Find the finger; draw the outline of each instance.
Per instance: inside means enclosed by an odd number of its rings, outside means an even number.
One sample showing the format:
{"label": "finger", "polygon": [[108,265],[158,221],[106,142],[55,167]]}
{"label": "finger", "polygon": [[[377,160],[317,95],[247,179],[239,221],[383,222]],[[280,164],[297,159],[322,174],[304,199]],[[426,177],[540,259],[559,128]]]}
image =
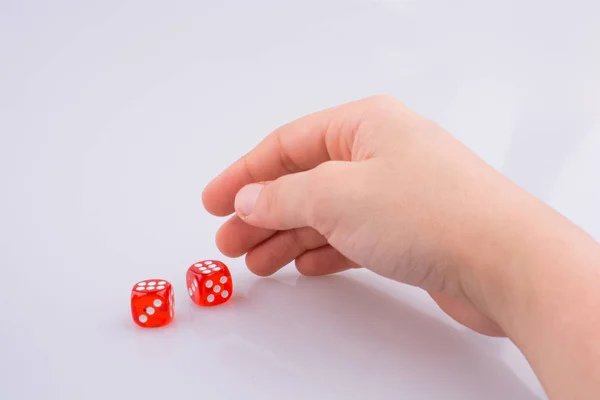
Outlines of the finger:
{"label": "finger", "polygon": [[295,262],[297,270],[303,275],[312,276],[318,276],[332,274],[344,271],[353,268],[360,268],[359,265],[349,260],[330,245],[327,245],[304,253],[297,258]]}
{"label": "finger", "polygon": [[327,162],[312,170],[283,176],[267,184],[251,184],[244,187],[237,195],[235,201],[235,208],[238,215],[248,224],[259,227],[278,230],[287,230],[309,226],[319,230],[319,221],[331,222],[337,220],[346,208],[340,207],[340,201],[351,201],[349,179],[357,165],[347,162]]}
{"label": "finger", "polygon": [[220,227],[216,234],[216,243],[219,250],[225,255],[232,258],[239,257],[245,254],[251,249],[276,234],[276,230],[267,229],[255,227],[248,224],[242,220],[235,214]]}
{"label": "finger", "polygon": [[204,206],[210,213],[222,216],[231,214],[234,210],[234,196],[244,186],[251,183],[273,180],[283,175],[307,170],[329,160],[350,160],[354,135],[359,126],[367,100],[365,99],[314,113],[282,126],[270,134],[256,147],[229,167],[206,186],[202,197]]}
{"label": "finger", "polygon": [[314,249],[327,244],[326,239],[318,232],[311,228],[302,228],[285,231],[281,231],[266,241],[249,251],[246,258],[246,263],[250,271],[260,276],[269,276],[290,263],[295,259],[308,250]]}

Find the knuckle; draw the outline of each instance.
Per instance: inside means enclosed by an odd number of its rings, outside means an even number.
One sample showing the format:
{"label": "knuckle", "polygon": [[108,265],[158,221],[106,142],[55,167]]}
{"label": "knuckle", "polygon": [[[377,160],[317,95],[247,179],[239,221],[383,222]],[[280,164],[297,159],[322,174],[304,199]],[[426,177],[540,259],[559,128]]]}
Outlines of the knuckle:
{"label": "knuckle", "polygon": [[396,107],[402,103],[395,97],[391,95],[385,94],[378,94],[380,95],[375,95],[365,98],[366,107],[376,109],[387,109],[391,107]]}
{"label": "knuckle", "polygon": [[262,191],[260,195],[260,205],[259,212],[262,218],[269,217],[277,210],[277,199],[279,192],[279,185],[275,184],[268,184]]}
{"label": "knuckle", "polygon": [[362,128],[361,133],[372,138],[374,136],[389,129],[385,127],[393,126],[393,122],[398,118],[398,115],[404,115],[408,109],[405,105],[396,98],[390,95],[385,94],[372,96],[364,99],[361,105],[362,113]]}
{"label": "knuckle", "polygon": [[305,204],[306,208],[306,214],[310,225],[318,230],[323,226],[328,215],[331,215],[331,210],[337,206],[335,200],[336,187],[341,183],[339,177],[339,167],[338,162],[326,162],[316,167],[312,172],[309,177],[307,192],[307,199]]}

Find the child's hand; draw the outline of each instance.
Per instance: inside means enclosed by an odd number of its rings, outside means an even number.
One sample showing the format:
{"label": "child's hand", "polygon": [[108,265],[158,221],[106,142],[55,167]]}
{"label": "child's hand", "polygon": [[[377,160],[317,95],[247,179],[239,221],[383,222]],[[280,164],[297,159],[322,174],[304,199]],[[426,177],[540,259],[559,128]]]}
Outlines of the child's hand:
{"label": "child's hand", "polygon": [[270,275],[294,259],[301,274],[322,275],[364,266],[380,275],[426,289],[445,312],[465,325],[486,335],[508,335],[525,353],[549,393],[579,399],[574,394],[600,393],[600,345],[596,345],[600,322],[597,311],[600,307],[600,251],[596,242],[570,222],[502,176],[437,125],[411,111],[392,97],[377,96],[309,115],[276,130],[248,154],[227,169],[204,189],[203,201],[209,212],[220,216],[236,213],[217,233],[217,244],[225,256],[246,255],[248,268],[258,275]]}
{"label": "child's hand", "polygon": [[247,254],[248,268],[259,275],[270,275],[294,259],[299,272],[310,275],[328,274],[355,267],[366,267],[381,275],[428,290],[441,307],[460,322],[482,333],[501,336],[502,330],[481,313],[466,296],[464,286],[480,278],[472,277],[474,254],[493,244],[485,242],[487,233],[502,227],[507,201],[516,202],[521,192],[437,125],[411,111],[391,97],[377,96],[313,114],[278,129],[253,150],[226,170],[206,188],[203,199],[207,210],[218,215],[237,214],[222,227],[217,236],[217,244],[225,255],[236,256]]}

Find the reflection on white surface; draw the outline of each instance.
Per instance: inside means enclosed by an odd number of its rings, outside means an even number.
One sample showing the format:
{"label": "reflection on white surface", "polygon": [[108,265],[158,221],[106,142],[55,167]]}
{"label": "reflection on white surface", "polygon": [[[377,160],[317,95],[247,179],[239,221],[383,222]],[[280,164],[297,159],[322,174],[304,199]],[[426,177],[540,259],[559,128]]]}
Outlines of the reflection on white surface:
{"label": "reflection on white surface", "polygon": [[[320,398],[393,398],[400,395],[418,398],[464,398],[531,399],[536,398],[501,360],[478,349],[451,327],[422,314],[406,304],[381,291],[372,288],[347,275],[322,278],[301,278],[291,285],[275,279],[251,279],[247,294],[233,303],[229,315],[224,319],[221,311],[208,314],[196,309],[190,310],[192,322],[201,343],[218,337],[226,341],[217,357],[227,363],[229,376],[241,382],[250,378],[255,384],[247,390],[256,395],[266,395],[270,398],[285,397],[290,387],[297,388],[295,393],[302,399],[318,394]],[[200,358],[203,350],[199,345],[196,355]],[[464,386],[465,380],[473,382]]]}
{"label": "reflection on white surface", "polygon": [[[184,270],[197,259],[219,258],[213,235],[222,220],[206,215],[200,204],[201,189],[216,174],[280,124],[318,109],[377,93],[390,93],[444,126],[487,161],[599,238],[600,92],[599,2],[582,0],[566,2],[536,0],[484,2],[475,0],[351,1],[300,1],[159,2],[126,0],[115,2],[26,2],[11,0],[0,2],[0,267],[4,282],[0,303],[4,313],[0,336],[0,399],[21,399],[180,398],[381,398],[518,399],[545,398],[523,357],[508,341],[484,338],[454,325],[420,292],[359,272],[322,279],[297,279],[292,268],[275,279],[258,279],[245,271],[242,260],[226,260],[234,272],[235,297],[226,306],[207,310],[192,306],[184,293]],[[128,292],[134,282],[159,275],[176,285],[176,319],[169,328],[150,331],[135,329],[128,313]]]}

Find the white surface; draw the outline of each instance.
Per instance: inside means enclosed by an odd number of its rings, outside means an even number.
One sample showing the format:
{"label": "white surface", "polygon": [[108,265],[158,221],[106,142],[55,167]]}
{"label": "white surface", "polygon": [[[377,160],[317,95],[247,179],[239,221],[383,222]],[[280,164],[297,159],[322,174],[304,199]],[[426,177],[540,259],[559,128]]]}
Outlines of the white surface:
{"label": "white surface", "polygon": [[[600,158],[600,26],[598,1],[443,1],[275,1],[99,2],[3,0],[0,4],[0,262],[2,273],[0,339],[0,396],[3,400],[136,398],[277,399],[528,399],[543,398],[542,390],[519,352],[508,341],[481,337],[452,323],[421,293],[361,271],[320,279],[299,278],[292,266],[270,279],[259,279],[246,272],[242,260],[226,260],[234,273],[234,296],[226,306],[203,310],[193,305],[185,292],[185,269],[198,259],[221,259],[212,238],[221,221],[205,213],[200,202],[201,190],[211,178],[277,126],[311,111],[377,93],[390,93],[442,124],[489,162],[600,238]],[[166,278],[176,286],[176,321],[166,329],[144,330],[134,325],[129,314],[129,291],[134,283],[147,278]]]}

